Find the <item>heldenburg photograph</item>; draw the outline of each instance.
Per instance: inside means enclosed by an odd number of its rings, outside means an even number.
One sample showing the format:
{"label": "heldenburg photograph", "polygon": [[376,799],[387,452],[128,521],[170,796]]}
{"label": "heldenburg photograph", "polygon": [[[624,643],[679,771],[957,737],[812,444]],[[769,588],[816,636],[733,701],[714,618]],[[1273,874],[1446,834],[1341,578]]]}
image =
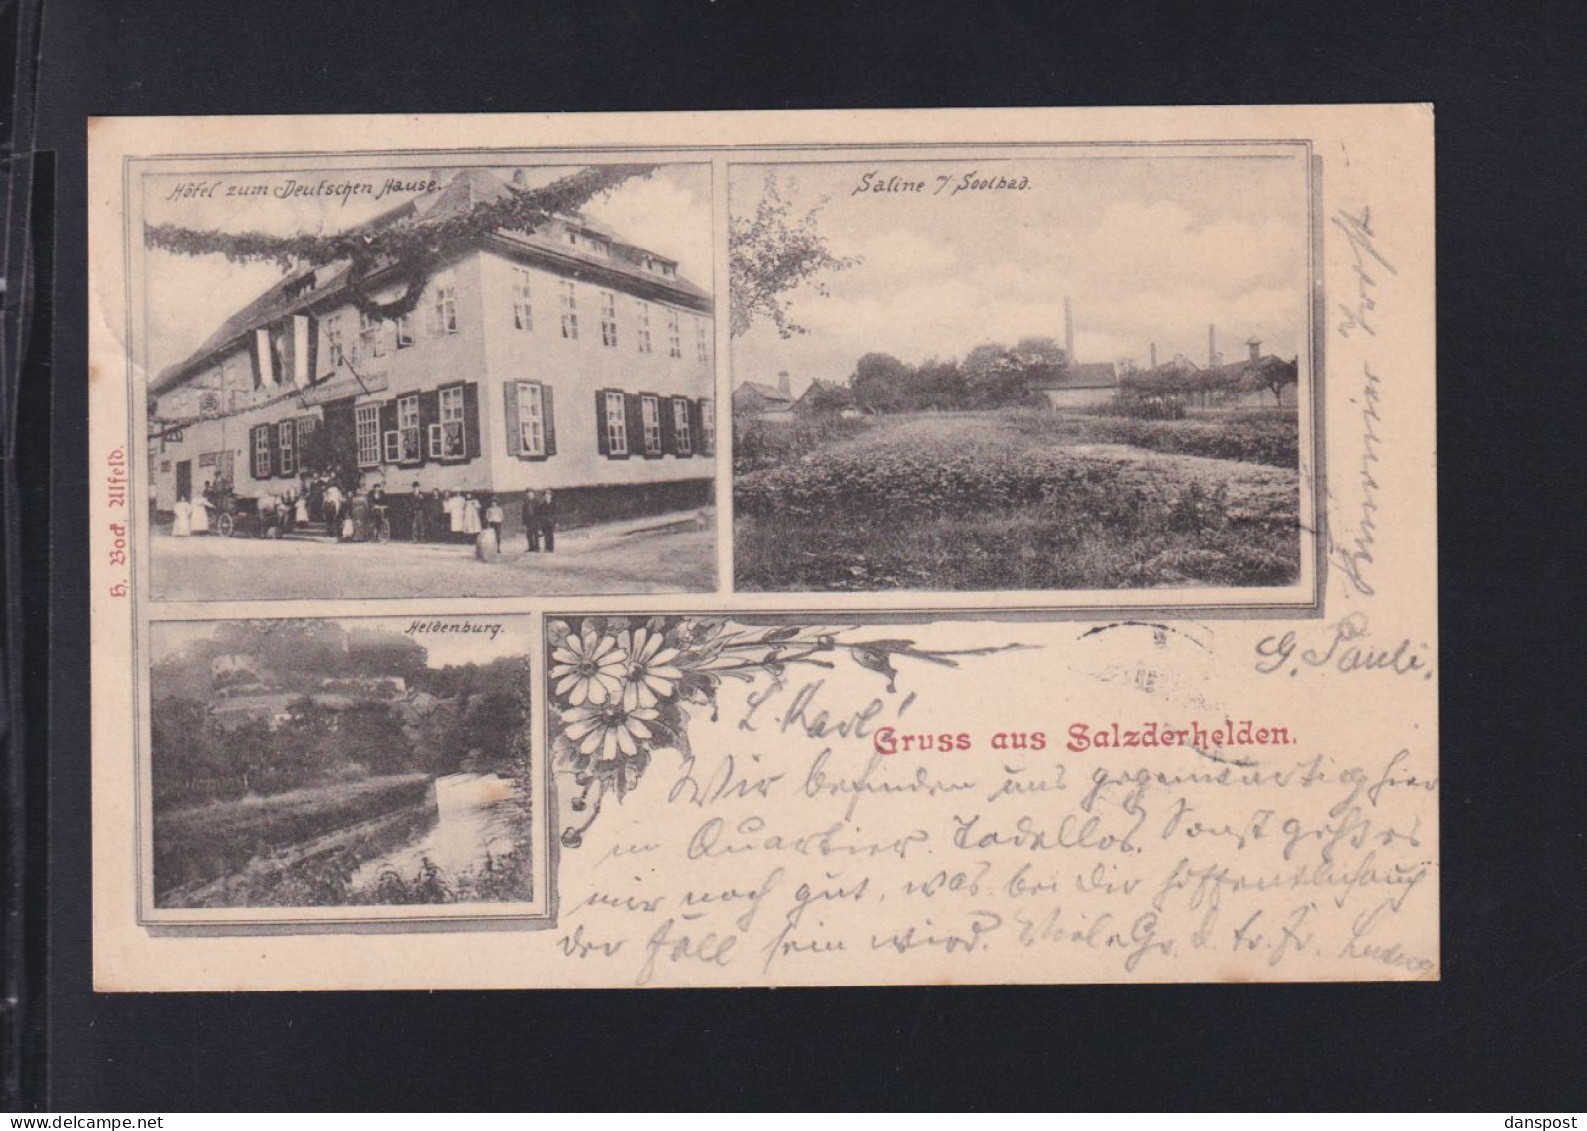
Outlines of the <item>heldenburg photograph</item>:
{"label": "heldenburg photograph", "polygon": [[530,674],[528,617],[444,617],[158,622],[152,626],[150,768],[155,908],[346,908],[528,902],[536,898],[536,853],[531,833],[537,807],[529,734]]}

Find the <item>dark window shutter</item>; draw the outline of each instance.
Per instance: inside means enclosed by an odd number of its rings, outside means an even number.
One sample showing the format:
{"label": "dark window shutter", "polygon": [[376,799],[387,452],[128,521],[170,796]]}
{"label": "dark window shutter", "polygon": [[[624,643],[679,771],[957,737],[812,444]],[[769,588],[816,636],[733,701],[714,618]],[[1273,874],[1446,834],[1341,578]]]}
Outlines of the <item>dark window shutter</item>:
{"label": "dark window shutter", "polygon": [[509,381],[504,385],[505,403],[505,419],[507,450],[511,456],[523,457],[522,436],[519,424],[519,387],[517,382]]}
{"label": "dark window shutter", "polygon": [[265,425],[269,454],[269,468],[268,473],[270,477],[279,477],[283,475],[278,430],[274,424]]}
{"label": "dark window shutter", "polygon": [[471,460],[483,454],[482,449],[479,404],[479,389],[477,383],[464,384],[464,416],[465,456]]}
{"label": "dark window shutter", "polygon": [[317,316],[308,315],[306,371],[308,383],[312,385],[318,381],[318,352],[320,333],[320,321]]}
{"label": "dark window shutter", "polygon": [[705,450],[704,443],[703,416],[702,405],[699,400],[690,398],[687,402],[693,453],[698,454],[710,454]]}
{"label": "dark window shutter", "polygon": [[670,399],[658,396],[657,401],[658,418],[660,422],[661,444],[661,450],[663,454],[676,454],[676,434],[673,420],[670,413]]}
{"label": "dark window shutter", "polygon": [[386,435],[397,428],[398,413],[396,400],[392,399],[379,403],[379,424],[380,432],[379,445],[381,462],[385,462],[387,453],[386,442]]}
{"label": "dark window shutter", "polygon": [[547,457],[556,455],[556,438],[553,393],[552,387],[548,385],[542,385],[542,410],[544,419],[545,441],[545,450]]}
{"label": "dark window shutter", "polygon": [[263,381],[263,376],[260,365],[260,358],[255,335],[249,335],[247,352],[251,363],[253,386],[256,390],[262,387]]}
{"label": "dark window shutter", "polygon": [[597,389],[594,395],[598,453],[603,456],[610,456],[609,438],[606,426],[605,409],[605,400],[606,390]]}
{"label": "dark window shutter", "polygon": [[628,451],[631,456],[643,456],[643,426],[642,411],[639,394],[625,393],[625,403],[628,438]]}
{"label": "dark window shutter", "polygon": [[439,393],[436,389],[419,394],[420,448],[422,459],[429,459],[429,441],[431,426],[439,423]]}
{"label": "dark window shutter", "polygon": [[699,418],[701,427],[700,434],[700,449],[703,455],[715,455],[715,444],[706,442],[708,434],[705,428],[707,413],[714,410],[707,408],[707,401],[704,397],[695,402],[696,411]]}

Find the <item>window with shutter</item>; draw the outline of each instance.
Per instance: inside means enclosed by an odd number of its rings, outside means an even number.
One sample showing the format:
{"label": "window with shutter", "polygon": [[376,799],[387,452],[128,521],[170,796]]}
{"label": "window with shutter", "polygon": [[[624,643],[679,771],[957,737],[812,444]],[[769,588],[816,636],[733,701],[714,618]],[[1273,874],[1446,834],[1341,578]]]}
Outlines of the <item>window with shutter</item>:
{"label": "window with shutter", "polygon": [[297,468],[296,427],[294,421],[282,421],[277,426],[277,446],[279,453],[279,474],[286,477],[295,476]]}
{"label": "window with shutter", "polygon": [[459,385],[439,389],[440,459],[461,459],[467,456],[465,421],[464,386]]}
{"label": "window with shutter", "polygon": [[398,451],[398,462],[407,463],[417,463],[422,457],[419,399],[418,394],[410,394],[397,399],[396,430],[399,436]]}
{"label": "window with shutter", "polygon": [[543,458],[546,454],[546,435],[542,385],[536,382],[518,382],[508,386],[512,392],[509,405],[509,423],[514,426],[514,435],[509,437],[510,449],[525,458]]}
{"label": "window with shutter", "polygon": [[424,443],[424,456],[428,459],[440,459],[439,396],[437,391],[431,390],[419,393],[419,424],[421,437]]}
{"label": "window with shutter", "polygon": [[551,457],[557,454],[554,402],[553,389],[550,385],[541,385],[545,429],[546,457]]}
{"label": "window with shutter", "polygon": [[702,454],[711,455],[715,453],[716,443],[716,428],[714,404],[712,398],[701,398],[699,402],[699,411],[701,426]]}
{"label": "window with shutter", "polygon": [[629,453],[643,453],[644,438],[639,394],[624,394],[627,429],[627,444]]}
{"label": "window with shutter", "polygon": [[271,476],[271,459],[267,425],[260,425],[252,428],[252,476],[256,479],[265,479]]}
{"label": "window with shutter", "polygon": [[377,467],[380,462],[380,413],[378,404],[357,405],[355,412],[355,424],[357,460],[359,468]]}
{"label": "window with shutter", "polygon": [[643,432],[643,452],[648,459],[663,455],[663,444],[660,402],[656,395],[645,394],[640,397]]}
{"label": "window with shutter", "polygon": [[607,390],[599,394],[602,402],[602,419],[604,426],[604,440],[603,453],[611,457],[626,457],[629,452],[626,398],[622,392]]}
{"label": "window with shutter", "polygon": [[687,398],[676,397],[672,399],[673,424],[675,439],[676,454],[681,457],[693,455],[693,430],[689,408],[690,404]]}

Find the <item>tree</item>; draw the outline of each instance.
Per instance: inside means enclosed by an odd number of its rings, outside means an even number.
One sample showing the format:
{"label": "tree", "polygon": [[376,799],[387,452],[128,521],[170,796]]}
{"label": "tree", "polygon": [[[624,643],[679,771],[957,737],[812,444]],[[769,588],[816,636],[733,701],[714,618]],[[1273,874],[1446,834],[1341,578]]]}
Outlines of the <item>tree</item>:
{"label": "tree", "polygon": [[341,711],[337,718],[335,747],[340,761],[360,764],[376,774],[402,773],[425,768],[419,764],[413,742],[388,704],[378,702],[361,702]]}
{"label": "tree", "polygon": [[998,343],[985,343],[975,347],[967,354],[962,367],[967,387],[967,408],[993,408],[1017,403],[1023,398],[1029,369],[1021,363],[1015,352]]}
{"label": "tree", "polygon": [[424,678],[427,672],[427,650],[414,639],[398,632],[378,630],[353,630],[347,636],[347,662],[352,674],[402,677],[407,685],[412,685]]}
{"label": "tree", "polygon": [[[520,697],[512,692],[494,691],[471,699],[453,731],[447,752],[454,759],[470,759],[469,766],[483,770],[504,768],[511,759],[515,737],[526,722]],[[447,768],[470,768],[459,763],[459,767]]]}
{"label": "tree", "polygon": [[1298,358],[1287,362],[1268,356],[1250,366],[1241,387],[1254,391],[1268,391],[1273,393],[1277,405],[1282,406],[1284,386],[1298,384]]}
{"label": "tree", "polygon": [[906,363],[887,353],[871,352],[862,356],[856,363],[855,372],[849,377],[849,384],[858,403],[863,407],[880,412],[903,411],[910,407],[908,391],[912,370]]}
{"label": "tree", "polygon": [[807,285],[822,297],[829,293],[822,274],[848,269],[859,262],[858,258],[834,256],[815,225],[823,201],[798,218],[792,218],[792,204],[783,196],[775,173],[767,172],[761,198],[752,217],[734,217],[729,230],[731,333],[736,337],[745,334],[759,317],[769,319],[783,338],[808,332],[789,317],[787,294]]}
{"label": "tree", "polygon": [[1066,351],[1055,339],[1049,336],[1028,336],[1019,340],[1008,354],[1014,364],[1027,370],[1041,365],[1063,368],[1069,363]]}
{"label": "tree", "polygon": [[966,402],[967,387],[964,375],[957,360],[953,358],[942,360],[931,358],[919,366],[913,374],[912,389],[912,399],[916,407],[928,409],[951,410],[961,408]]}

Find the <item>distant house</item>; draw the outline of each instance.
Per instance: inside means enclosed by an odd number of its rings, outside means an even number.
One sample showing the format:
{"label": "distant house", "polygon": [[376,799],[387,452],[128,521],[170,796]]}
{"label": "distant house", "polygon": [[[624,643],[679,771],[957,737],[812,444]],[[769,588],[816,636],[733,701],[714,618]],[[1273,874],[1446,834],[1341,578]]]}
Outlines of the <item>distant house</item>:
{"label": "distant house", "polygon": [[1260,339],[1253,337],[1247,341],[1248,357],[1238,362],[1216,366],[1206,371],[1207,386],[1213,389],[1218,404],[1245,407],[1294,407],[1298,402],[1298,358],[1286,361],[1274,355],[1260,353]]}
{"label": "distant house", "polygon": [[747,414],[765,417],[788,417],[794,406],[794,399],[791,393],[789,373],[783,372],[778,374],[778,383],[773,385],[762,382],[748,381],[741,382],[732,394],[732,406],[735,414]]}
{"label": "distant house", "polygon": [[1043,398],[1050,407],[1078,407],[1108,403],[1119,390],[1119,380],[1115,365],[1109,362],[1073,363],[1060,366],[1047,365],[1037,367],[1026,379],[1027,392]]}
{"label": "distant house", "polygon": [[792,405],[792,412],[802,415],[835,414],[849,415],[859,413],[852,389],[846,386],[815,379]]}

